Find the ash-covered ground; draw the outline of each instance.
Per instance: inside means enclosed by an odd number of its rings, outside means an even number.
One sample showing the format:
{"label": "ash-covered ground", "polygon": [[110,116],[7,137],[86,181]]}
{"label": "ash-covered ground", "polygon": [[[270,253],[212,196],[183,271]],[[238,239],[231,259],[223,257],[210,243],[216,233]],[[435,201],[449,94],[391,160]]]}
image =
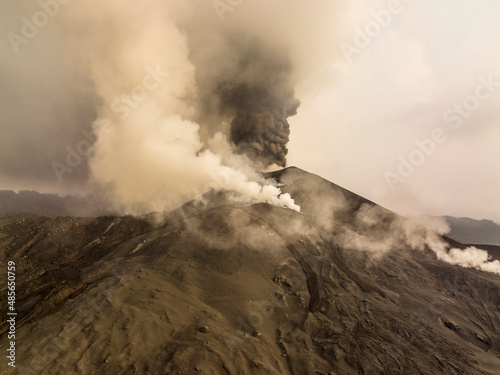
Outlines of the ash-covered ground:
{"label": "ash-covered ground", "polygon": [[[0,219],[0,245],[2,249],[2,280],[9,259],[17,265],[17,368],[11,369],[4,359],[0,362],[1,374],[391,374],[496,374],[500,366],[500,275],[441,262],[428,245],[429,234],[423,228],[340,187],[299,169],[289,168],[272,175],[302,208],[302,213],[265,204],[245,205],[233,203],[230,192],[209,194],[203,202],[192,202],[170,213],[155,213],[143,217],[53,218],[25,215]],[[0,351],[5,354],[7,326],[3,320],[0,327]],[[465,246],[435,234],[436,238],[461,249]],[[4,310],[7,293],[4,286],[0,293]]]}

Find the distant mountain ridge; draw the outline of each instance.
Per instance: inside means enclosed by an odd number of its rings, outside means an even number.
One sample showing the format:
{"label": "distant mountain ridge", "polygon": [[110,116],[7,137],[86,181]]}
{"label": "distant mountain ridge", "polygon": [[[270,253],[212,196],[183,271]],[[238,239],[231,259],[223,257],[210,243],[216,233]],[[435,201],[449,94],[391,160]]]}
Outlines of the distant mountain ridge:
{"label": "distant mountain ridge", "polygon": [[17,193],[11,190],[0,190],[0,217],[5,217],[10,215],[25,214],[31,214],[48,217],[68,216],[93,217],[107,215],[113,213],[106,209],[104,205],[98,203],[99,199],[95,197],[87,197],[71,195],[63,196],[55,194],[45,194],[34,191],[22,190]]}
{"label": "distant mountain ridge", "polygon": [[500,225],[490,220],[477,220],[465,217],[458,218],[450,216],[444,216],[451,229],[447,236],[463,244],[470,244],[489,245],[500,246]]}

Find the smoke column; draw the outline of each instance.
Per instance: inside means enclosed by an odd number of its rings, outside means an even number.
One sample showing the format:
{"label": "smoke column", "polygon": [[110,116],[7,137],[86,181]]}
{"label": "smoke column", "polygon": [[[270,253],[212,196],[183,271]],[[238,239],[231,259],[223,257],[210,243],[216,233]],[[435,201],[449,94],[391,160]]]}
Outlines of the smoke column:
{"label": "smoke column", "polygon": [[347,248],[353,248],[371,253],[375,258],[379,258],[390,251],[400,251],[401,247],[418,251],[431,250],[440,261],[467,268],[474,268],[485,271],[500,274],[500,261],[491,259],[487,251],[472,246],[464,249],[453,248],[441,237],[450,231],[449,224],[442,218],[416,217],[411,220],[398,216],[394,217],[393,213],[378,206],[363,204],[356,214],[355,225],[357,232],[347,231],[339,236],[338,240]]}
{"label": "smoke column", "polygon": [[[298,101],[294,96],[291,78],[292,66],[285,52],[267,45],[260,38],[245,31],[237,38],[217,24],[206,26],[216,34],[207,39],[203,37],[206,30],[185,31],[198,22],[199,11],[177,2],[150,0],[143,4],[107,0],[98,4],[74,3],[64,29],[78,31],[65,36],[66,47],[75,64],[82,66],[82,74],[91,78],[95,93],[101,103],[97,108],[98,118],[93,125],[96,139],[89,164],[93,183],[106,189],[116,206],[129,213],[171,209],[212,189],[235,191],[241,196],[237,199],[251,203],[264,202],[296,210],[300,209],[290,197],[254,171],[272,165],[285,166],[289,130],[287,117],[296,113]],[[202,45],[209,46],[205,52]],[[221,43],[209,44],[215,40]]]}
{"label": "smoke column", "polygon": [[300,102],[295,98],[293,87],[290,78],[291,67],[285,57],[276,55],[273,51],[266,51],[266,45],[256,41],[240,53],[239,60],[235,62],[239,72],[237,76],[226,78],[220,85],[218,92],[223,109],[233,110],[237,114],[231,122],[230,139],[236,146],[238,151],[245,154],[251,159],[265,166],[275,164],[283,168],[286,163],[287,145],[289,138],[290,130],[287,118],[296,114]]}
{"label": "smoke column", "polygon": [[[342,37],[337,31],[342,24],[334,21],[341,18],[340,5],[324,0],[312,4],[297,0],[268,2],[264,0],[242,1],[145,0],[141,5],[113,0],[91,3],[44,0],[40,2],[4,2],[0,16],[5,37],[2,45],[2,86],[4,91],[0,170],[4,188],[27,188],[63,194],[109,192],[108,197],[126,212],[132,207],[143,210],[169,208],[193,198],[212,187],[229,189],[233,181],[254,182],[261,187],[268,185],[255,171],[265,171],[285,165],[290,117],[298,106],[294,91],[305,99],[307,94],[331,69],[331,59],[340,53],[336,48]],[[47,25],[34,28],[33,17],[50,8]],[[11,45],[13,34],[21,44]],[[278,191],[275,199],[283,199]]]}

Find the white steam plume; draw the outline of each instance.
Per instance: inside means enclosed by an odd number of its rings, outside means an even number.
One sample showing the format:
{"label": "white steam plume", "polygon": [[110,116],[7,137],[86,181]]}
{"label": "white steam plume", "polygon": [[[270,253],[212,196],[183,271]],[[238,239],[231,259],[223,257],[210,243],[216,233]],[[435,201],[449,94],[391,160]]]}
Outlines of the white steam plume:
{"label": "white steam plume", "polygon": [[441,251],[436,252],[437,258],[451,264],[458,265],[469,268],[474,268],[493,273],[500,274],[500,262],[496,260],[491,261],[491,257],[486,250],[479,249],[473,246],[464,249],[452,248],[447,251],[449,252]]}
{"label": "white steam plume", "polygon": [[[242,199],[251,203],[264,202],[300,211],[292,198],[253,171],[247,158],[232,154],[225,137],[218,133],[203,142],[200,135],[201,117],[194,106],[198,99],[195,67],[190,61],[187,37],[177,25],[173,13],[185,14],[186,9],[179,3],[150,0],[141,3],[106,0],[97,4],[75,3],[69,20],[74,30],[81,31],[67,41],[78,46],[75,55],[93,81],[96,92],[102,102],[98,110],[99,118],[93,126],[98,138],[93,148],[94,152],[89,164],[93,179],[99,184],[108,186],[115,202],[127,212],[134,213],[168,209],[200,195],[213,188],[236,191]],[[226,125],[221,117],[219,130],[224,131]],[[196,115],[199,123],[194,122]]]}
{"label": "white steam plume", "polygon": [[340,236],[343,245],[352,248],[369,252],[377,259],[391,250],[400,250],[408,247],[414,250],[422,251],[427,248],[433,251],[438,259],[447,263],[468,268],[474,268],[485,271],[500,274],[500,263],[497,259],[493,261],[487,251],[472,246],[465,249],[452,248],[440,237],[449,232],[450,228],[444,219],[423,217],[425,221],[419,222],[417,217],[413,220],[398,216],[394,217],[392,213],[378,206],[364,203],[357,212],[354,225],[355,231],[347,231]]}
{"label": "white steam plume", "polygon": [[433,250],[439,260],[455,265],[458,265],[467,268],[473,268],[493,273],[500,274],[500,262],[497,260],[491,260],[491,255],[485,250],[470,246],[465,249],[451,248],[438,236],[435,233],[442,235],[447,234],[450,230],[449,225],[444,218],[436,218],[422,217],[421,224],[426,226],[426,234],[427,244],[431,250]]}

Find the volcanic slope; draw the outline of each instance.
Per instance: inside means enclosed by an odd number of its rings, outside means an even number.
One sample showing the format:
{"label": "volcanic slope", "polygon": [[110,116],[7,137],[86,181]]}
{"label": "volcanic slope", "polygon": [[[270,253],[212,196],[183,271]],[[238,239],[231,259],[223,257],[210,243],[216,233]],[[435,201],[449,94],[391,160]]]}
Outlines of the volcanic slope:
{"label": "volcanic slope", "polygon": [[[18,268],[18,317],[16,369],[8,368],[4,357],[0,363],[0,373],[37,374],[437,374],[498,374],[500,363],[500,276],[440,262],[429,248],[419,243],[420,239],[439,236],[332,183],[294,167],[271,174],[302,208],[302,213],[265,204],[246,206],[234,203],[231,192],[209,194],[203,203],[192,202],[168,214],[154,214],[141,218],[100,218],[96,219],[23,217],[0,220],[0,240],[3,251],[2,272],[6,269],[5,261],[14,260]],[[0,351],[7,352],[6,325],[2,321]],[[3,307],[7,290],[0,290]]]}

